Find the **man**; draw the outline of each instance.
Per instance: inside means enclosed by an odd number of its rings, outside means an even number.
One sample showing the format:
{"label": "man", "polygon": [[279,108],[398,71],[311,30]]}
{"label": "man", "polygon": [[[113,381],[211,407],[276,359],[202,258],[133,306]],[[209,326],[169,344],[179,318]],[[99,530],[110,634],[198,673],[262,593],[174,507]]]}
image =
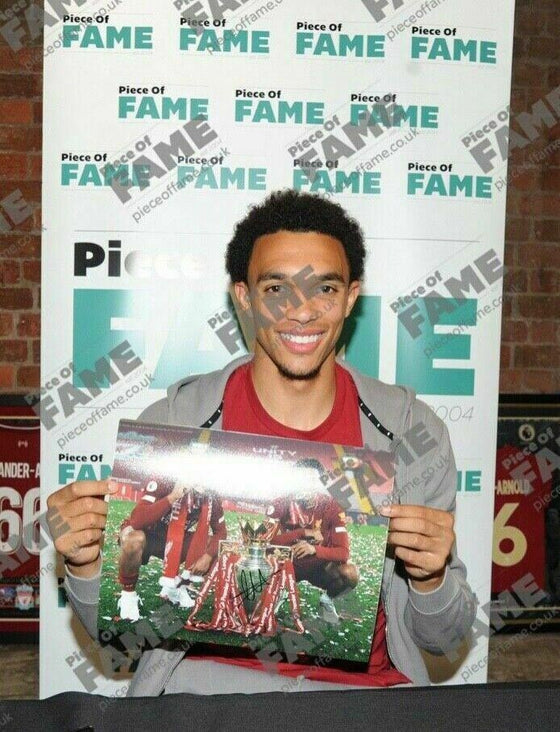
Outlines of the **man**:
{"label": "man", "polygon": [[[315,196],[289,191],[274,193],[237,225],[225,258],[239,307],[255,325],[254,355],[237,359],[220,371],[187,378],[169,388],[167,397],[145,410],[140,419],[153,422],[169,422],[330,442],[393,452],[395,467],[395,502],[383,511],[390,518],[389,547],[384,566],[382,595],[368,673],[329,674],[333,669],[310,669],[285,663],[287,673],[308,675],[297,690],[346,688],[350,685],[426,684],[430,683],[419,649],[440,653],[466,636],[474,620],[475,600],[466,580],[465,567],[456,556],[453,520],[457,475],[446,427],[410,390],[370,379],[336,361],[335,348],[345,320],[359,295],[365,255],[362,231],[340,206]],[[54,544],[66,558],[68,597],[91,634],[96,632],[96,605],[99,593],[100,543],[106,519],[106,503],[101,499],[113,489],[108,482],[72,483],[53,494],[47,503],[70,528]],[[214,661],[189,659],[181,653],[156,649],[143,654],[129,691],[133,695],[154,695],[182,691],[205,693],[281,690],[282,677],[258,672],[258,660],[235,668]],[[424,472],[435,463],[443,467]],[[416,450],[408,441],[413,434]]]}
{"label": "man", "polygon": [[[227,537],[223,512],[220,501],[205,496],[180,481],[173,484],[163,481],[149,480],[145,486],[144,494],[127,519],[123,521],[119,535],[120,552],[119,565],[119,579],[122,589],[118,604],[121,618],[136,621],[141,617],[139,606],[141,602],[136,590],[141,565],[146,565],[152,556],[164,559],[164,571],[160,580],[161,590],[160,596],[185,609],[195,604],[188,591],[187,582],[208,572],[218,553],[219,542]],[[179,576],[179,568],[182,561],[186,569]]]}
{"label": "man", "polygon": [[[296,496],[290,502],[283,499],[277,501],[268,509],[267,514],[270,518],[279,520],[279,529],[271,542],[276,545],[292,547],[295,576],[297,582],[304,580],[323,590],[319,600],[323,619],[330,624],[338,624],[339,618],[333,599],[343,593],[356,587],[360,576],[355,565],[349,561],[350,551],[348,532],[346,528],[346,516],[340,505],[331,497],[311,488],[306,494]],[[296,466],[314,468],[320,475],[326,471],[318,460],[311,458],[299,460]],[[317,488],[322,485],[319,480]]]}

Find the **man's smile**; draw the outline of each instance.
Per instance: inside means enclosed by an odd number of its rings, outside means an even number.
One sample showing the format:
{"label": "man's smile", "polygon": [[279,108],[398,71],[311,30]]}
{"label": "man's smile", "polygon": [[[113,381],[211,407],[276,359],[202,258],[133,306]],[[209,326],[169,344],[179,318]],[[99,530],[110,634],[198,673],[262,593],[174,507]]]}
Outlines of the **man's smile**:
{"label": "man's smile", "polygon": [[324,330],[320,331],[308,332],[303,333],[298,330],[279,332],[278,334],[288,350],[293,353],[310,353],[314,351],[316,347],[322,339],[325,332]]}

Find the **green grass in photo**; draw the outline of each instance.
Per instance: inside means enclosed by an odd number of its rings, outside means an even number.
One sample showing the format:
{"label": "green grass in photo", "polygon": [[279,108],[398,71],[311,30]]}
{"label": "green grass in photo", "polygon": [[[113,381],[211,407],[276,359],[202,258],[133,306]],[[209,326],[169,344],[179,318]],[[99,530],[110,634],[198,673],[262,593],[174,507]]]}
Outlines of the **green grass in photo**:
{"label": "green grass in photo", "polygon": [[[302,621],[307,631],[301,636],[292,633],[280,633],[273,637],[261,637],[247,638],[239,634],[216,631],[198,631],[180,630],[175,637],[187,644],[201,641],[239,647],[247,647],[250,640],[255,651],[264,647],[272,659],[276,650],[286,652],[290,661],[294,661],[294,649],[305,649],[309,655],[361,662],[368,662],[380,589],[386,541],[386,527],[348,524],[352,560],[360,571],[360,580],[356,588],[334,601],[341,620],[338,625],[328,625],[321,617],[319,602],[321,590],[305,582],[298,583]],[[128,516],[136,504],[129,501],[111,501],[106,531],[99,606],[99,629],[121,632],[134,631],[135,622],[119,619],[117,602],[121,589],[118,579],[119,546],[117,540],[121,523]],[[137,592],[142,600],[141,615],[147,620],[165,602],[159,598],[160,587],[158,581],[162,573],[162,560],[153,556],[147,565],[141,566]],[[243,516],[253,520],[255,515],[225,512],[229,540],[241,539],[239,521]],[[278,622],[290,628],[292,624],[287,599],[280,607],[277,616]],[[209,621],[212,615],[213,593],[210,593],[196,619]],[[173,607],[173,612],[184,622],[192,610]]]}

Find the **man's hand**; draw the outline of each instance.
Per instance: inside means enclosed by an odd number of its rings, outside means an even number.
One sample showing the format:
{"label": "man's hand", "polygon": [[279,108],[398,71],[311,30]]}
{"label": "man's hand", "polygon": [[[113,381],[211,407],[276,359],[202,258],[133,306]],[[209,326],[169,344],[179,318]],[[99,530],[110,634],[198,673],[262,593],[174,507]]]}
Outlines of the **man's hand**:
{"label": "man's hand", "polygon": [[307,556],[311,556],[316,554],[316,550],[315,546],[306,541],[300,540],[293,547],[293,557],[297,559]]}
{"label": "man's hand", "polygon": [[200,558],[193,563],[189,569],[193,574],[199,575],[203,575],[207,573],[209,569],[212,562],[213,558],[210,554],[204,553]]}
{"label": "man's hand", "polygon": [[173,489],[166,497],[171,506],[173,503],[184,495],[186,488],[185,484],[181,481],[177,481],[174,486]]}
{"label": "man's hand", "polygon": [[440,586],[443,578],[448,557],[455,540],[453,515],[445,511],[424,506],[394,504],[380,509],[380,514],[390,517],[388,540],[388,544],[395,547],[395,556],[401,559],[415,589],[421,592],[429,592]]}
{"label": "man's hand", "polygon": [[117,486],[109,480],[74,482],[51,494],[47,500],[47,520],[55,548],[63,555],[73,574],[82,577],[91,577],[98,571],[100,548],[106,521],[108,505],[104,500],[104,496],[117,491]]}
{"label": "man's hand", "polygon": [[310,539],[319,544],[323,542],[323,536],[320,529],[305,529],[304,534],[306,539]]}

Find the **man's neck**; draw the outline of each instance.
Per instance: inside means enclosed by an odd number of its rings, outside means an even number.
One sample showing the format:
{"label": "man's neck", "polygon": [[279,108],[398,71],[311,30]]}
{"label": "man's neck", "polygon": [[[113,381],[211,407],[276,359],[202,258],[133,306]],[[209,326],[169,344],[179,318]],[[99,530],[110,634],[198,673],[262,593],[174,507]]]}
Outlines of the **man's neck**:
{"label": "man's neck", "polygon": [[317,376],[309,380],[290,379],[282,375],[267,355],[257,350],[251,366],[251,376],[257,396],[262,406],[269,415],[282,424],[293,429],[309,431],[320,425],[331,414],[336,394],[335,361],[334,352],[324,362]]}

